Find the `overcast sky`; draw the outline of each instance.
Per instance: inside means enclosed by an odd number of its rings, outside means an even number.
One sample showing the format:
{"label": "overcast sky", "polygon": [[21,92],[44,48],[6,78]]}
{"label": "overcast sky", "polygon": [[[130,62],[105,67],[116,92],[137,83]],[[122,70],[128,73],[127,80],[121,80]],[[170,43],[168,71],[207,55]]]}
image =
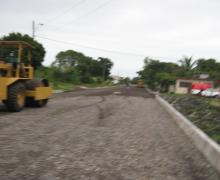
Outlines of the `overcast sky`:
{"label": "overcast sky", "polygon": [[[36,39],[43,44],[47,52],[44,64],[48,65],[55,60],[55,55],[60,51],[71,49],[82,52],[85,54],[96,58],[101,56],[111,58],[114,63],[112,74],[133,77],[143,67],[143,60],[146,56],[158,59],[162,61],[170,61],[175,62],[180,59],[183,55],[190,56],[197,58],[203,57],[220,59],[220,0],[0,0],[0,20],[1,24],[0,33],[0,37],[11,32],[18,32],[32,34],[31,23],[34,19],[36,23]],[[69,42],[67,43],[55,42],[50,40],[39,38],[41,37],[48,38],[53,40]],[[43,22],[44,26],[38,25]],[[108,51],[100,50],[103,49]]]}

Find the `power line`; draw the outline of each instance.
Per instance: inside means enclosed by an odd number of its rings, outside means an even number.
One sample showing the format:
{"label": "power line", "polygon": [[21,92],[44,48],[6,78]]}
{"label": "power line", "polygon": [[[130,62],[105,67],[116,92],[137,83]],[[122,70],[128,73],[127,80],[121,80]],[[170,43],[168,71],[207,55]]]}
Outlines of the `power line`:
{"label": "power line", "polygon": [[71,45],[72,45],[88,49],[91,49],[101,51],[112,53],[114,53],[126,55],[130,55],[135,56],[144,57],[147,55],[133,53],[125,52],[118,51],[114,50],[109,50],[101,48],[91,47],[93,46],[88,46],[76,43],[69,42],[60,40],[57,40],[53,39],[40,36],[36,36],[39,38],[44,39],[55,42],[60,43]]}
{"label": "power line", "polygon": [[[109,0],[105,2],[100,5],[94,9],[88,12],[87,13],[80,16],[68,22],[68,25],[70,25],[70,24],[75,22],[78,21],[78,20],[88,16],[92,14],[105,6],[109,4],[112,0]],[[63,26],[66,24],[62,24],[62,26],[55,29],[57,30],[61,30],[66,28],[66,26]]]}
{"label": "power line", "polygon": [[91,14],[92,14],[105,6],[109,4],[112,0],[107,0],[107,1],[100,5],[94,9],[83,15],[77,18],[72,21],[69,22],[73,22],[78,21],[78,20],[90,15]]}
{"label": "power line", "polygon": [[39,38],[51,41],[58,43],[66,44],[71,45],[72,45],[88,49],[90,49],[106,52],[116,54],[126,55],[140,57],[149,57],[157,59],[172,59],[174,58],[154,57],[144,54],[132,53],[119,51],[115,50],[110,50],[102,48],[100,48],[89,46],[84,45],[76,43],[70,42],[59,40],[57,40],[45,37],[40,36],[36,36]]}
{"label": "power line", "polygon": [[88,0],[80,0],[80,1],[76,3],[72,6],[61,13],[55,16],[44,23],[45,24],[47,25],[48,24],[63,16],[72,10],[76,8],[82,4],[86,1]]}

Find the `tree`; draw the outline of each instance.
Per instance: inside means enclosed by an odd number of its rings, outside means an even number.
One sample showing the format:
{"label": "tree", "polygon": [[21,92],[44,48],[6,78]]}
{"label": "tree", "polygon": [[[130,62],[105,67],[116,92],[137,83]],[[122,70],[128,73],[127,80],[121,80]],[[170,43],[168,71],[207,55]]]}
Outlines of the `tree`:
{"label": "tree", "polygon": [[160,61],[148,58],[145,58],[144,61],[144,66],[143,70],[139,71],[138,73],[141,79],[144,79],[145,83],[152,89],[156,90],[158,88],[165,91],[166,90],[168,89],[169,85],[174,84],[175,82],[176,77],[180,75],[182,72],[182,68],[176,64],[175,63],[167,62],[160,62]]}
{"label": "tree", "polygon": [[32,49],[32,64],[34,68],[36,68],[40,66],[42,66],[42,62],[44,61],[45,52],[46,53],[44,48],[43,45],[38,42],[28,35],[27,34],[23,35],[20,33],[11,33],[7,35],[2,37],[0,40],[13,41],[24,41],[34,46],[34,49]]}
{"label": "tree", "polygon": [[156,76],[156,78],[160,85],[160,91],[165,92],[167,92],[169,88],[170,85],[175,83],[176,77],[170,73],[164,72],[160,72],[162,73],[158,73]]}
{"label": "tree", "polygon": [[211,79],[214,80],[215,84],[219,86],[220,84],[220,63],[218,62],[214,59],[198,59],[197,63],[197,67],[195,68],[197,73],[208,73]]}
{"label": "tree", "polygon": [[139,77],[135,77],[131,79],[131,83],[133,84],[137,84],[139,82],[137,81],[141,79]]}
{"label": "tree", "polygon": [[111,67],[112,69],[113,64],[110,59],[101,57],[98,58],[98,63],[97,67],[99,67],[101,71],[99,75],[101,75],[103,80],[107,80],[109,78]]}
{"label": "tree", "polygon": [[193,61],[193,57],[191,56],[192,57],[188,57],[184,56],[181,60],[179,60],[180,63],[183,68],[187,71],[191,71],[195,66],[197,62],[198,61]]}
{"label": "tree", "polygon": [[214,59],[198,59],[197,61],[197,65],[196,70],[200,72],[201,73],[210,73],[216,71],[220,71],[220,63],[219,63]]}
{"label": "tree", "polygon": [[120,79],[119,83],[122,84],[127,85],[125,86],[129,86],[129,85],[131,81],[132,80],[128,77],[123,77],[125,78]]}
{"label": "tree", "polygon": [[52,66],[56,66],[62,69],[65,69],[63,70],[70,68],[68,67],[72,67],[78,64],[81,60],[85,58],[85,55],[81,53],[77,52],[73,50],[66,50],[68,51],[63,51],[59,52],[56,56],[56,60],[52,63]]}
{"label": "tree", "polygon": [[56,60],[52,63],[52,67],[56,67],[60,69],[60,71],[61,71],[65,72],[70,70],[69,69],[77,74],[78,77],[81,82],[85,83],[89,83],[95,81],[103,81],[108,79],[110,74],[111,69],[113,65],[113,64],[110,59],[106,58],[100,57],[97,59],[84,55],[83,53],[77,52],[73,50],[66,50],[68,51],[63,51],[58,53],[56,56]]}

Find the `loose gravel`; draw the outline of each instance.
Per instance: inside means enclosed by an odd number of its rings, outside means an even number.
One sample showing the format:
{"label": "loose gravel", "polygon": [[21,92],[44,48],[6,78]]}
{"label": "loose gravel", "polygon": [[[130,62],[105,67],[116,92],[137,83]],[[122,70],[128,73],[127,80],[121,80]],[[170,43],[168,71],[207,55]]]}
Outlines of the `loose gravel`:
{"label": "loose gravel", "polygon": [[[40,109],[26,109],[22,112],[18,113],[8,113],[1,105],[0,116],[0,179],[7,180],[80,180],[219,180],[220,176],[211,166],[200,153],[185,134],[181,131],[168,114],[155,100],[152,95],[146,93],[144,89],[117,87],[98,90],[88,90],[77,92],[62,93],[55,96],[50,102],[47,107]],[[120,95],[114,94],[114,92],[121,92]]]}

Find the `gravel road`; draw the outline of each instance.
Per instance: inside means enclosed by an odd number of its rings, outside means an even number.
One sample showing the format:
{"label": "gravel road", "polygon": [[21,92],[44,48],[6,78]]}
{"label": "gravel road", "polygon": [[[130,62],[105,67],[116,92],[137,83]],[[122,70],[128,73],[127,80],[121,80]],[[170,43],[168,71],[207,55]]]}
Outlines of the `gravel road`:
{"label": "gravel road", "polygon": [[19,113],[8,113],[1,104],[0,107],[0,179],[3,180],[115,180],[219,180],[220,176],[210,165],[199,152],[188,138],[177,126],[165,110],[161,108],[152,95],[146,93],[144,89],[119,87],[93,90],[88,90],[58,94],[52,98],[47,107],[34,109],[28,108]]}

